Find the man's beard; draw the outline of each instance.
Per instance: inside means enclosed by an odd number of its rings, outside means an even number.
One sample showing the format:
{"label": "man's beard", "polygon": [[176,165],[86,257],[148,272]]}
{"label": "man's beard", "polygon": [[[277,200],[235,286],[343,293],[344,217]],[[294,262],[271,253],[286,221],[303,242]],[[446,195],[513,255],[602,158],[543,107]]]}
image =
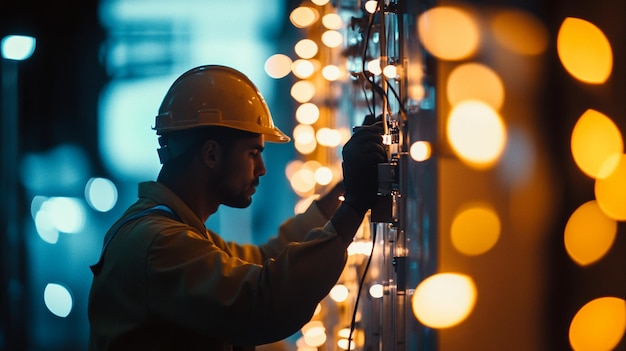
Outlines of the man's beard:
{"label": "man's beard", "polygon": [[250,190],[255,188],[259,185],[259,181],[257,178],[249,187],[242,191],[235,193],[230,192],[223,194],[222,199],[222,204],[234,208],[246,208],[250,206],[252,201],[252,192],[254,192]]}

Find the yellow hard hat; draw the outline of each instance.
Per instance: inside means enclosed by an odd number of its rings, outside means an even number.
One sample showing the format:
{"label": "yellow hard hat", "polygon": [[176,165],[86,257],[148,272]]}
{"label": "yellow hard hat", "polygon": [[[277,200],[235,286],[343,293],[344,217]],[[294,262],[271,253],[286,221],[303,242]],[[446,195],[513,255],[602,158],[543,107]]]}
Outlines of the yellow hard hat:
{"label": "yellow hard hat", "polygon": [[206,65],[194,68],[181,75],[172,85],[166,94],[157,114],[154,128],[159,136],[170,132],[206,126],[221,126],[265,135],[265,141],[284,143],[291,139],[274,125],[269,109],[263,97],[254,84],[242,73],[232,68],[216,65]]}

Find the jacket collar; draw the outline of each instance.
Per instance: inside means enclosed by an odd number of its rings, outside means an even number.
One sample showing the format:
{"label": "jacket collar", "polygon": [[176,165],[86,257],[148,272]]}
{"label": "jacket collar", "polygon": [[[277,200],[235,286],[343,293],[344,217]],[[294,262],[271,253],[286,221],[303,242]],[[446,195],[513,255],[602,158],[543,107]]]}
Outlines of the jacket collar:
{"label": "jacket collar", "polygon": [[204,235],[206,235],[206,228],[204,224],[191,210],[182,199],[181,199],[171,190],[168,187],[161,183],[153,181],[139,183],[138,194],[139,198],[152,201],[157,204],[162,204],[167,206],[174,211],[176,215],[180,218],[182,222],[195,228]]}

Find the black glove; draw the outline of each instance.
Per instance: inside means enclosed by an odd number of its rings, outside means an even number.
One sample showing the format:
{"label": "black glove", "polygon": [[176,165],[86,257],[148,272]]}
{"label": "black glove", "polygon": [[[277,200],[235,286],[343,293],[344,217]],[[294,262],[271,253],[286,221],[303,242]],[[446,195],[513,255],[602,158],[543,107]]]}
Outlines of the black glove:
{"label": "black glove", "polygon": [[350,139],[344,146],[342,151],[343,161],[343,170],[345,193],[345,202],[362,215],[376,203],[378,187],[378,164],[387,162],[387,153],[385,147],[382,142],[383,122],[380,122],[373,125],[359,127]]}
{"label": "black glove", "polygon": [[365,126],[370,125],[374,125],[375,123],[383,121],[382,120],[382,115],[380,115],[376,117],[374,115],[370,114],[365,116],[362,125]]}

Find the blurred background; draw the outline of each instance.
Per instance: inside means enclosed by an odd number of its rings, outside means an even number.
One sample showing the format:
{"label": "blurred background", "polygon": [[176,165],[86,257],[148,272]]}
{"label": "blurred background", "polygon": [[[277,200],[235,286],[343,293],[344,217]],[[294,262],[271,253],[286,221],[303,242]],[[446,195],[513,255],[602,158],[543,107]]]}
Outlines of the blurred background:
{"label": "blurred background", "polygon": [[[396,88],[402,97],[391,106],[403,111],[410,121],[412,176],[407,183],[409,199],[423,199],[420,215],[406,217],[430,243],[406,247],[422,266],[406,268],[416,282],[405,291],[413,298],[401,325],[408,338],[416,332],[429,342],[407,343],[406,350],[626,350],[626,254],[626,161],[622,135],[626,132],[625,3],[613,1],[518,0],[390,1],[387,27],[375,28],[398,50],[393,59],[367,68],[372,80]],[[88,337],[87,300],[92,275],[89,266],[97,261],[105,231],[136,198],[138,182],[155,179],[159,169],[157,137],[151,129],[161,100],[172,82],[187,69],[204,64],[222,64],[241,70],[254,81],[268,102],[276,125],[295,138],[289,145],[267,144],[264,154],[268,170],[249,209],[221,208],[206,224],[226,239],[259,244],[275,234],[277,226],[341,179],[340,148],[365,115],[375,111],[355,72],[370,63],[352,49],[379,43],[382,37],[368,35],[376,20],[377,2],[359,1],[280,1],[116,0],[55,2],[3,0],[0,4],[1,75],[1,113],[0,350],[86,350]],[[319,318],[327,333],[321,342],[309,342],[305,330],[275,348],[290,350],[344,350],[339,333],[350,322],[359,278],[347,271],[337,291],[344,287],[349,297],[330,296]],[[455,291],[440,307],[427,296],[425,304],[435,311],[424,311],[418,298],[429,287],[417,288],[428,277],[445,277],[445,272],[462,278],[460,286],[444,282],[443,291]],[[447,313],[445,306],[467,300],[449,323],[428,317]],[[360,267],[371,254],[367,247],[352,256],[348,266]],[[386,342],[377,339],[375,348],[357,340],[357,349],[383,349]],[[375,305],[377,293],[371,289],[361,308]],[[393,73],[374,72],[387,65],[395,67]],[[362,312],[363,323],[380,317]],[[357,239],[369,239],[366,229]],[[386,264],[377,252],[379,267]]]}

